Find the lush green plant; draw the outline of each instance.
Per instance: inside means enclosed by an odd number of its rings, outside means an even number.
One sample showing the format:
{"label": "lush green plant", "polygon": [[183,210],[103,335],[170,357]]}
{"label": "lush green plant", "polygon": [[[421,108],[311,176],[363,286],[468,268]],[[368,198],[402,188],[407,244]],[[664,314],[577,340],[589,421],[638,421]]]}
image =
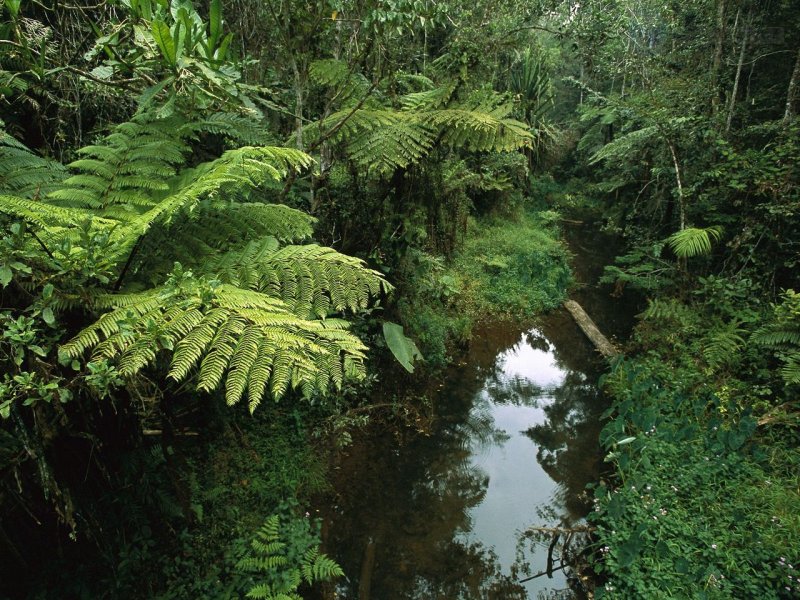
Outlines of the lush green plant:
{"label": "lush green plant", "polygon": [[[790,439],[759,427],[754,409],[759,410],[758,390],[737,378],[751,376],[746,363],[754,359],[745,351],[746,334],[738,335],[737,348],[721,348],[722,358],[711,360],[716,349],[708,346],[704,358],[717,379],[709,379],[686,348],[699,333],[712,343],[720,343],[719,336],[695,308],[662,302],[652,304],[644,317],[658,322],[653,329],[640,327],[640,342],[654,347],[654,332],[680,329],[685,333],[668,343],[677,345],[677,352],[666,353],[667,344],[659,341],[647,356],[619,361],[605,381],[605,387],[615,400],[600,438],[608,452],[606,460],[614,465],[616,481],[595,487],[595,510],[589,518],[597,527],[596,568],[604,580],[597,596],[610,598],[661,597],[723,598],[742,593],[778,598],[791,597],[796,591],[790,567],[798,560],[792,541],[800,529],[797,485],[798,461]],[[736,363],[735,372],[721,370],[722,360]]]}
{"label": "lush green plant", "polygon": [[800,384],[800,295],[793,290],[787,290],[782,295],[781,302],[772,306],[772,315],[763,326],[753,333],[752,340],[759,345],[774,349],[776,355],[783,364],[781,371],[782,377],[787,384]]}
{"label": "lush green plant", "polygon": [[272,515],[265,522],[251,542],[249,554],[238,562],[237,568],[248,573],[252,573],[257,580],[264,580],[248,590],[247,597],[268,600],[301,600],[301,596],[297,593],[301,583],[312,584],[318,582],[329,581],[344,574],[340,566],[319,551],[319,536],[312,533],[311,527],[307,519],[295,518],[282,524],[278,515]]}

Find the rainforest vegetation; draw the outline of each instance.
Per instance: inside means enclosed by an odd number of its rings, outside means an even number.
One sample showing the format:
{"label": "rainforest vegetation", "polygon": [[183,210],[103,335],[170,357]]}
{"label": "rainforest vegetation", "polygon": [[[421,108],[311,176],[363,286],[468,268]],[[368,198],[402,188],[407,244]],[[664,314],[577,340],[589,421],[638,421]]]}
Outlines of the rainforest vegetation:
{"label": "rainforest vegetation", "polygon": [[562,303],[573,281],[560,229],[565,221],[585,221],[622,239],[623,250],[599,281],[615,296],[632,295],[641,307],[633,334],[601,380],[610,404],[601,438],[607,469],[592,487],[591,538],[581,561],[595,598],[800,598],[800,105],[800,4],[793,1],[463,0],[3,0],[0,35],[0,598],[336,598],[336,578],[352,577],[324,553],[310,501],[327,489],[335,455],[370,420],[412,433],[434,410],[422,392],[469,343],[477,325],[501,318],[525,323]]}

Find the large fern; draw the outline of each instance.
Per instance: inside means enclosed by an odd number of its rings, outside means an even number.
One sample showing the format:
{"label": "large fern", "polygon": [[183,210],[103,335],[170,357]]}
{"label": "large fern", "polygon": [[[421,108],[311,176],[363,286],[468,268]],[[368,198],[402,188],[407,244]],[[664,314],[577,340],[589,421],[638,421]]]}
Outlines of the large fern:
{"label": "large fern", "polygon": [[59,162],[38,156],[2,129],[2,122],[0,122],[0,191],[29,199],[41,197],[50,191],[63,180],[66,170]]}
{"label": "large fern", "polygon": [[509,152],[532,144],[533,136],[526,125],[510,117],[513,106],[498,95],[491,95],[478,101],[453,102],[452,97],[455,88],[451,85],[406,95],[399,99],[401,110],[379,106],[359,107],[346,107],[305,128],[304,134],[309,142],[327,134],[342,146],[350,159],[370,172],[378,175],[391,172],[397,168],[406,168],[422,160],[438,144],[453,148],[476,152]]}
{"label": "large fern", "polygon": [[163,121],[142,119],[117,127],[105,140],[81,151],[84,157],[70,166],[78,172],[42,200],[0,195],[0,211],[26,221],[52,249],[54,258],[68,259],[86,231],[102,234],[106,240],[105,260],[116,270],[114,290],[61,297],[53,305],[57,310],[82,304],[101,316],[60,348],[62,356],[77,359],[89,353],[90,361],[113,361],[122,375],[132,377],[161,358],[168,363],[169,377],[177,381],[195,379],[198,390],[209,391],[223,387],[229,405],[246,396],[252,412],[266,395],[277,399],[296,387],[306,396],[342,385],[345,376],[362,376],[365,347],[347,328],[347,322],[330,317],[334,313],[365,308],[371,298],[390,288],[380,274],[367,268],[363,262],[323,247],[283,245],[310,237],[313,219],[299,210],[260,202],[264,183],[282,179],[289,171],[311,166],[311,157],[295,149],[278,147],[241,147],[196,167],[180,169],[190,149],[186,141],[209,124],[187,124],[175,118]]}

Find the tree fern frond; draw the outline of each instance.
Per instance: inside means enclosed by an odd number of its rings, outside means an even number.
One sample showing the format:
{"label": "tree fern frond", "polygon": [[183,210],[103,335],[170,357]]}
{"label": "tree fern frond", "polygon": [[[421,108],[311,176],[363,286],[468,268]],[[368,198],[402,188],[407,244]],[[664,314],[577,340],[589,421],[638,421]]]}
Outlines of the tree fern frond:
{"label": "tree fern frond", "polygon": [[36,200],[6,195],[0,195],[0,212],[21,219],[45,229],[56,225],[65,226],[74,226],[84,214],[54,206],[44,202]]}
{"label": "tree fern frond", "polygon": [[353,71],[346,62],[334,59],[325,59],[312,62],[309,69],[309,75],[314,82],[320,85],[332,88],[336,91],[340,100],[344,103],[364,95],[370,87],[369,81],[361,74]]}
{"label": "tree fern frond", "polygon": [[66,168],[58,162],[40,157],[0,128],[0,189],[5,193],[28,199],[44,196],[62,181],[67,174]]}
{"label": "tree fern frond", "polygon": [[332,249],[315,245],[289,246],[275,250],[266,250],[262,244],[252,243],[241,251],[229,253],[208,264],[208,272],[223,281],[250,288],[281,299],[296,314],[302,317],[325,317],[331,310],[340,311],[348,309],[355,311],[366,308],[371,298],[392,289],[379,272],[367,268],[362,260],[344,255]]}
{"label": "tree fern frond", "polygon": [[218,112],[185,125],[182,131],[193,135],[199,132],[205,132],[224,136],[239,144],[259,146],[274,145],[277,141],[265,125],[263,121],[252,116],[222,112]]}
{"label": "tree fern frond", "polygon": [[715,328],[707,337],[703,345],[703,354],[706,361],[710,367],[715,368],[728,364],[736,357],[745,345],[745,341],[743,336],[746,332],[740,327],[741,323],[734,321],[721,327]]}
{"label": "tree fern frond", "polygon": [[712,244],[721,238],[721,229],[717,227],[709,227],[707,228],[686,228],[671,235],[667,240],[670,247],[678,258],[687,258],[710,253],[712,248]]}
{"label": "tree fern frond", "polygon": [[[199,264],[206,272],[210,260],[226,282],[238,282],[246,270],[247,260],[233,261],[238,254],[220,256],[220,251],[239,247],[248,240],[255,240],[238,253],[256,252],[249,260],[258,260],[258,253],[277,250],[279,241],[286,242],[300,241],[310,237],[313,229],[314,218],[304,212],[282,205],[209,199],[199,202],[194,210],[176,215],[168,225],[154,229],[142,242],[133,270],[145,270],[153,277],[157,278],[170,271],[175,261],[191,267]],[[231,269],[245,269],[235,277]]]}
{"label": "tree fern frond", "polygon": [[209,197],[225,197],[234,198],[260,185],[269,178],[280,180],[290,171],[310,166],[312,159],[306,154],[295,149],[278,147],[245,147],[225,152],[220,158],[197,168],[191,175],[193,180],[159,202],[150,209],[115,230],[110,240],[119,245],[119,254],[125,254],[133,244],[155,224],[168,224],[181,213],[194,209],[202,199]]}
{"label": "tree fern frond", "polygon": [[[215,335],[210,344],[210,351],[206,353],[201,363],[198,381],[197,389],[204,391],[211,391],[217,388],[225,373],[237,347],[237,341],[245,329],[245,320],[237,315],[231,315],[217,330]],[[252,332],[258,333],[257,329],[251,327]]]}
{"label": "tree fern frond", "polygon": [[633,131],[617,137],[592,155],[588,164],[593,165],[603,161],[612,160],[627,160],[631,154],[636,153],[642,144],[648,143],[659,136],[659,130],[657,126],[651,126]]}
{"label": "tree fern frond", "polygon": [[756,344],[769,347],[779,347],[791,345],[795,345],[800,346],[800,330],[782,329],[774,329],[767,327],[756,330],[750,338]]}
{"label": "tree fern frond", "polygon": [[[183,381],[198,367],[197,389],[204,391],[217,389],[225,377],[226,399],[231,405],[247,395],[251,411],[259,404],[267,390],[277,400],[291,388],[324,393],[327,389],[317,387],[317,382],[332,382],[341,386],[341,361],[345,360],[362,366],[353,374],[363,376],[364,346],[359,339],[335,323],[328,329],[323,321],[306,319],[293,314],[282,300],[259,292],[222,284],[215,287],[176,289],[165,287],[137,294],[109,295],[97,297],[97,306],[112,306],[111,310],[62,346],[61,353],[75,359],[91,349],[92,360],[118,359],[121,374],[131,376],[155,360],[161,351],[172,353],[168,376],[177,381]],[[320,375],[321,368],[331,372]]]}
{"label": "tree fern frond", "polygon": [[800,352],[793,352],[784,358],[784,364],[781,370],[782,377],[787,384],[800,384]]}
{"label": "tree fern frond", "polygon": [[104,139],[103,144],[84,147],[78,153],[84,157],[68,165],[79,172],[65,181],[62,187],[48,194],[52,200],[70,206],[80,206],[90,208],[103,208],[113,204],[147,206],[153,204],[152,191],[166,191],[165,179],[175,174],[177,165],[183,163],[189,147],[175,134],[182,122],[175,118],[156,120],[139,117],[116,127],[114,131]]}
{"label": "tree fern frond", "polygon": [[399,99],[404,110],[409,111],[420,111],[440,109],[446,106],[451,99],[456,86],[453,84],[446,86],[412,93],[404,95]]}
{"label": "tree fern frond", "polygon": [[397,119],[392,124],[388,124],[365,133],[352,139],[348,145],[348,152],[353,160],[370,171],[378,174],[389,173],[398,168],[405,168],[411,164],[416,163],[430,151],[436,138],[436,133],[433,128],[416,122]]}
{"label": "tree fern frond", "polygon": [[437,111],[430,111],[421,116],[422,122],[440,131],[443,143],[450,146],[478,152],[510,152],[531,144],[532,136],[525,124],[518,121],[501,116],[507,109],[496,109],[490,112],[460,108],[454,108]]}

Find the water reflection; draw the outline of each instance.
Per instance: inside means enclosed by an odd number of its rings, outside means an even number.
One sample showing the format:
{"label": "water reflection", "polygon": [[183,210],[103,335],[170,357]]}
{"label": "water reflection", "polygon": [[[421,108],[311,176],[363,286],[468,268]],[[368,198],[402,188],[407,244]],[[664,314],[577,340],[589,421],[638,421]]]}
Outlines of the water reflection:
{"label": "water reflection", "polygon": [[[401,447],[391,434],[377,432],[357,442],[342,459],[335,484],[338,493],[327,515],[328,546],[350,577],[338,587],[339,597],[358,599],[525,599],[567,587],[563,572],[521,584],[518,580],[545,567],[547,547],[521,534],[529,525],[572,524],[583,517],[586,507],[580,496],[586,483],[597,477],[596,416],[602,409],[593,386],[592,353],[580,336],[552,330],[561,326],[545,323],[521,337],[513,327],[496,326],[478,336],[464,364],[452,370],[436,399],[437,420],[429,436],[420,435]],[[564,357],[552,340],[567,335],[570,355]],[[587,362],[573,359],[576,351],[586,354]]]}

